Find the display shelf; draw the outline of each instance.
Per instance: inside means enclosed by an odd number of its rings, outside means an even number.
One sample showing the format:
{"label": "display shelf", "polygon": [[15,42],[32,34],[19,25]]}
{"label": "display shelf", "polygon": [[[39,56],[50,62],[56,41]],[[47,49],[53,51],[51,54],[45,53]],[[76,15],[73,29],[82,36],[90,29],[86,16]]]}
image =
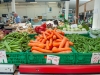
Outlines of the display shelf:
{"label": "display shelf", "polygon": [[100,65],[20,65],[19,68],[19,72],[22,74],[93,74],[100,73]]}

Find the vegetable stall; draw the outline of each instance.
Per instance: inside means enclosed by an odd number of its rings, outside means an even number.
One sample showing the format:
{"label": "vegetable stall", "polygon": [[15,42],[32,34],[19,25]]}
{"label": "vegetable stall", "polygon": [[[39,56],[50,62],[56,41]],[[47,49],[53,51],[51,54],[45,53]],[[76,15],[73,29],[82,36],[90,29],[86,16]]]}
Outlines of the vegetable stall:
{"label": "vegetable stall", "polygon": [[[55,25],[50,23],[48,24],[44,23],[42,24],[43,25],[37,26],[33,28],[30,23],[28,24],[23,24],[21,27],[20,23],[17,27],[17,25],[13,25],[13,27],[16,27],[16,29],[6,34],[5,33],[2,29],[0,32],[0,51],[4,50],[5,51],[6,51],[7,62],[3,61],[0,61],[0,63],[4,64],[8,63],[9,64],[14,64],[17,66],[19,66],[21,64],[27,64],[44,65],[48,64],[61,65],[75,65],[82,64],[80,65],[87,64],[100,64],[99,59],[96,60],[98,61],[94,61],[94,59],[95,55],[99,55],[97,56],[99,57],[100,37],[92,38],[89,33],[97,35],[96,34],[100,35],[99,34],[99,30],[89,30],[89,27],[86,25],[78,25],[77,28],[71,28],[71,26],[72,25],[68,24],[62,22],[56,24],[63,24],[61,25]],[[58,61],[58,63],[54,63],[52,60],[56,58]],[[71,32],[77,32],[71,34],[63,32],[66,31],[64,30]],[[85,31],[88,33],[84,34],[80,33],[82,34],[76,33],[79,32]],[[50,60],[48,63],[48,59],[50,58]],[[11,24],[10,26],[12,26]]]}

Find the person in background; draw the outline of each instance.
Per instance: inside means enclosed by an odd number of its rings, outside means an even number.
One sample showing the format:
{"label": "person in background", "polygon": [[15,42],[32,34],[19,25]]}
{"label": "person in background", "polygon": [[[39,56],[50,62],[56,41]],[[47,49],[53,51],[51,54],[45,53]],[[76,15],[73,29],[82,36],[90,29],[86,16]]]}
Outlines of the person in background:
{"label": "person in background", "polygon": [[2,23],[2,17],[0,17],[0,23]]}
{"label": "person in background", "polygon": [[15,23],[21,23],[21,20],[19,16],[17,15],[19,14],[14,13],[15,21]]}

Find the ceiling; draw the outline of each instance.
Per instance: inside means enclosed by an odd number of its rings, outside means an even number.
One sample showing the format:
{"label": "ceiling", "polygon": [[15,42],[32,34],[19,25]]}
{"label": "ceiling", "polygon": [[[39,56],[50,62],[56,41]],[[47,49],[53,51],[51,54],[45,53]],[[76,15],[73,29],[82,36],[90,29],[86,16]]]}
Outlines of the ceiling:
{"label": "ceiling", "polygon": [[[69,5],[70,10],[71,9],[75,9],[76,4],[76,0],[70,0]],[[79,5],[81,5],[91,0],[79,0]]]}
{"label": "ceiling", "polygon": [[[70,9],[75,9],[75,6],[76,6],[76,0],[70,0],[70,2],[69,2],[69,7]],[[28,2],[26,3],[25,0],[15,0],[17,4],[17,3],[20,4],[20,3],[23,3],[21,5],[23,4],[23,5],[26,4],[29,5],[30,3]],[[81,5],[91,0],[79,0],[79,5]],[[36,0],[39,1],[38,3],[40,4],[41,3],[41,4],[45,4],[45,2],[42,2],[43,0]],[[58,0],[52,0],[53,3],[54,1],[56,2],[56,1],[58,1]],[[45,0],[45,1],[51,1],[51,0]],[[19,2],[21,2],[19,3]],[[60,0],[59,1],[60,1]],[[40,2],[41,1],[41,2]]]}

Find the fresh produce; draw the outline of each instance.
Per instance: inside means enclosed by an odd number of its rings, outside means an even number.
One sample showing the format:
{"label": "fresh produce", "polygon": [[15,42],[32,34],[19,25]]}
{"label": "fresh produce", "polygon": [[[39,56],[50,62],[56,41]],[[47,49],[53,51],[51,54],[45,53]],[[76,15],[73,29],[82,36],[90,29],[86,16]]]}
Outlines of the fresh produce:
{"label": "fresh produce", "polygon": [[61,52],[65,53],[63,52],[67,53],[70,52],[68,53],[72,52],[71,48],[69,47],[74,45],[73,44],[69,39],[65,37],[63,32],[61,31],[56,30],[58,29],[51,30],[47,29],[46,31],[41,32],[41,35],[40,33],[37,37],[36,35],[36,40],[30,40],[29,44],[28,44],[31,48],[31,50],[34,54],[34,52],[38,53],[36,52],[43,53],[60,53],[58,52],[62,53]]}
{"label": "fresh produce", "polygon": [[28,33],[23,33],[13,32],[9,34],[4,37],[0,42],[0,50],[6,50],[6,52],[22,52],[23,50],[23,52],[27,50],[29,47],[27,45],[30,39],[29,40]]}
{"label": "fresh produce", "polygon": [[86,37],[76,34],[72,34],[70,35],[66,35],[66,37],[68,37],[73,43],[74,41],[74,46],[73,46],[78,52],[85,53],[89,53],[93,52],[91,53],[96,52],[100,52],[100,38],[90,38]]}
{"label": "fresh produce", "polygon": [[46,23],[45,23],[40,26],[36,26],[35,29],[36,34],[37,33],[41,33],[41,31],[45,31],[46,29]]}

